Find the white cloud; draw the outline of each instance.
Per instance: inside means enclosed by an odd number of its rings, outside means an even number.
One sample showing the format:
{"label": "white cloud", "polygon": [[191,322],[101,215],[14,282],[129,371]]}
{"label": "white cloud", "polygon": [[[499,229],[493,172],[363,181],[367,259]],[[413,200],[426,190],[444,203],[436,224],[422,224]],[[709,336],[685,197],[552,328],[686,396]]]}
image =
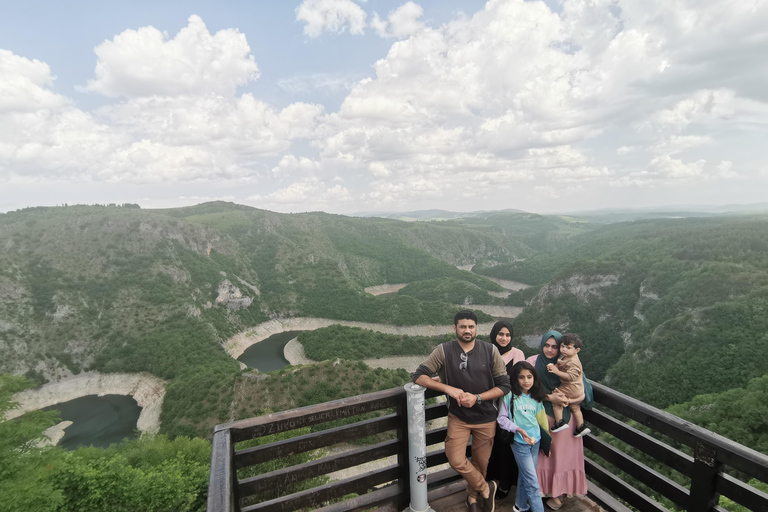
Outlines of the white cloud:
{"label": "white cloud", "polygon": [[314,176],[303,178],[284,188],[279,189],[269,194],[251,196],[247,200],[260,208],[276,208],[283,209],[287,207],[293,210],[307,211],[332,203],[346,203],[353,199],[348,189],[339,185],[328,186],[320,179]]}
{"label": "white cloud", "polygon": [[[409,1],[381,18],[376,14],[368,26],[379,35],[398,39],[370,71],[366,65],[295,75],[276,82],[283,95],[347,94],[338,110],[327,113],[321,105],[306,103],[272,105],[252,93],[239,95],[237,88],[257,78],[258,68],[244,35],[231,28],[212,35],[197,16],[173,38],[152,27],[126,31],[98,46],[96,72],[86,89],[115,99],[90,113],[54,89],[56,82],[49,65],[0,50],[0,180],[76,179],[125,183],[246,182],[258,186],[260,207],[337,210],[343,205],[366,204],[366,208],[434,206],[470,210],[508,197],[567,196],[578,190],[623,201],[604,191],[618,185],[627,195],[640,189],[689,193],[694,184],[702,191],[710,181],[743,183],[765,171],[768,124],[768,71],[763,62],[768,51],[768,2],[625,0],[566,0],[554,11],[546,3],[520,0],[489,0],[482,9],[438,26],[427,26],[421,7]],[[350,0],[303,0],[294,13],[309,38],[326,32],[363,34],[367,19],[361,3]],[[382,42],[360,37],[360,44]]]}
{"label": "white cloud", "polygon": [[272,174],[277,178],[281,178],[298,173],[303,174],[313,174],[320,169],[320,164],[317,162],[305,157],[297,157],[293,155],[284,155],[280,161],[272,170]]}
{"label": "white cloud", "polygon": [[316,91],[320,91],[333,94],[344,93],[348,93],[356,83],[360,80],[360,76],[346,75],[336,75],[324,73],[315,73],[317,74],[295,76],[278,80],[277,85],[283,90],[289,93],[294,94],[310,93]]}
{"label": "white cloud", "polygon": [[717,118],[723,119],[734,113],[735,93],[730,90],[722,89],[720,90],[703,90],[697,91],[689,97],[678,102],[673,108],[660,111],[652,117],[650,123],[659,133],[680,133],[692,123]]}
{"label": "white cloud", "polygon": [[683,183],[706,177],[704,173],[706,160],[699,160],[691,162],[684,162],[680,159],[674,159],[667,155],[660,155],[653,158],[646,168],[639,171],[632,172],[611,181],[612,185],[619,186],[634,186],[643,187],[652,186],[658,184],[669,184],[677,182]]}
{"label": "white cloud", "polygon": [[733,170],[733,162],[729,161],[721,161],[717,166],[715,176],[719,178],[730,179],[739,177],[739,173]]}
{"label": "white cloud", "polygon": [[85,90],[95,92],[111,97],[132,97],[190,95],[214,93],[229,96],[233,95],[236,88],[258,78],[258,68],[244,35],[233,29],[221,30],[212,36],[199,16],[193,15],[188,20],[189,24],[171,39],[154,27],[144,27],[137,30],[127,30],[94,48],[98,58],[95,71],[96,78],[88,82]]}
{"label": "white cloud", "polygon": [[296,19],[305,23],[304,34],[312,38],[319,37],[324,31],[339,34],[348,29],[351,34],[363,34],[366,23],[366,14],[360,6],[350,0],[304,0],[296,10]]}
{"label": "white cloud", "polygon": [[647,174],[659,176],[663,178],[674,179],[690,179],[698,177],[702,174],[705,162],[704,160],[699,160],[694,162],[684,163],[682,160],[674,159],[667,155],[662,155],[652,159],[648,167]]}
{"label": "white cloud", "polygon": [[418,20],[423,14],[423,8],[419,5],[413,2],[409,1],[398,8],[394,11],[390,12],[386,20],[381,19],[375,12],[374,17],[369,24],[381,38],[408,38],[424,28],[424,23]]}
{"label": "white cloud", "polygon": [[[376,179],[387,177],[388,185],[373,181],[374,197],[393,201],[417,188],[427,195],[438,189],[450,195],[439,183],[459,181],[463,173],[472,172],[479,183],[497,171],[505,175],[508,184],[533,180],[559,184],[576,182],[666,184],[704,176],[705,162],[721,151],[712,130],[724,125],[754,123],[755,100],[744,101],[730,87],[701,87],[693,80],[668,93],[653,90],[648,84],[664,84],[678,64],[680,46],[699,44],[699,37],[680,38],[681,26],[699,34],[699,28],[674,15],[671,25],[659,24],[658,16],[670,11],[666,4],[653,2],[649,8],[658,15],[639,14],[640,4],[632,1],[565,2],[559,15],[540,2],[491,0],[474,16],[461,18],[436,29],[420,26],[409,39],[394,43],[386,57],[375,64],[376,77],[356,83],[337,113],[326,117],[315,143],[324,161],[343,155],[346,162]],[[618,135],[632,142],[615,150],[624,169],[615,169],[615,162],[601,155],[587,157],[584,148],[608,145]],[[371,24],[382,35],[395,35],[391,23],[376,16]],[[649,164],[639,163],[644,147],[657,155]],[[675,154],[707,149],[707,155],[686,154],[685,158],[673,158]],[[686,1],[680,8],[689,15],[697,10]],[[408,19],[419,20],[415,3]],[[673,50],[667,43],[674,40],[681,45]],[[706,24],[716,23],[716,16],[710,16]],[[730,153],[719,158],[732,161]],[[639,134],[632,127],[645,127]]]}
{"label": "white cloud", "polygon": [[619,155],[626,155],[634,153],[642,149],[640,146],[622,146],[616,149],[616,153]]}
{"label": "white cloud", "polygon": [[535,186],[534,189],[535,194],[540,198],[544,200],[549,201],[560,198],[560,194],[559,194],[557,189],[551,186]]}
{"label": "white cloud", "polygon": [[0,51],[0,148],[0,180],[29,183],[42,179],[87,175],[101,170],[101,163],[110,156],[113,148],[127,142],[126,138],[116,133],[107,125],[101,123],[91,115],[75,108],[72,101],[52,91],[53,78],[47,65],[38,61],[31,61],[7,51]]}
{"label": "white cloud", "polygon": [[377,178],[384,178],[389,177],[391,173],[383,163],[379,162],[372,162],[367,166],[372,175]]}
{"label": "white cloud", "polygon": [[54,109],[64,107],[70,103],[68,99],[53,93],[50,89],[54,81],[48,65],[37,60],[31,60],[18,56],[7,50],[0,49],[0,114],[21,114],[33,112],[39,108]]}
{"label": "white cloud", "polygon": [[207,96],[188,96],[136,98],[100,110],[99,114],[111,124],[138,138],[143,137],[173,145],[196,145],[228,150],[237,154],[250,155],[269,154],[287,150],[291,140],[309,137],[313,134],[323,110],[321,105],[294,103],[279,111],[248,93],[234,99],[211,94]]}
{"label": "white cloud", "polygon": [[685,136],[673,135],[666,140],[654,146],[652,150],[657,153],[670,154],[678,153],[688,149],[703,145],[712,142],[712,137],[708,136],[699,136],[691,135]]}
{"label": "white cloud", "polygon": [[[423,28],[408,40],[395,43],[386,58],[376,63],[376,79],[359,81],[345,100],[338,114],[331,115],[317,133],[328,134],[317,142],[325,159],[344,153],[375,174],[385,168],[397,180],[415,172],[443,172],[449,180],[457,173],[504,171],[515,179],[527,180],[537,175],[557,180],[594,179],[609,175],[604,166],[589,165],[574,146],[566,156],[564,148],[600,135],[599,119],[619,106],[594,85],[591,77],[611,72],[615,66],[613,59],[597,71],[586,55],[570,53],[557,47],[568,39],[560,18],[542,3],[492,1],[471,18],[462,18],[438,29]],[[548,162],[544,153],[534,155],[520,150],[548,151],[553,147],[559,147],[548,157],[564,160],[559,164]],[[620,79],[623,85],[647,74],[643,71]],[[643,55],[649,46],[636,45],[636,53]]]}
{"label": "white cloud", "polygon": [[[160,32],[151,27],[134,31],[126,31],[98,48],[97,78],[90,82],[89,88],[110,95],[123,95],[127,98],[89,113],[78,109],[71,100],[52,91],[53,78],[47,64],[22,58],[6,51],[0,53],[0,180],[33,183],[65,178],[98,182],[149,183],[253,179],[260,170],[268,171],[267,163],[257,161],[265,156],[275,158],[290,148],[293,140],[312,138],[323,113],[321,104],[293,103],[280,110],[248,94],[234,96],[234,87],[257,69],[244,37],[235,30],[224,30],[211,37],[201,19],[192,15],[189,25],[172,40],[164,41]],[[182,92],[172,70],[183,76],[183,69],[194,69]],[[143,80],[138,59],[145,58],[146,71],[155,78]],[[155,76],[161,67],[170,69]]]}

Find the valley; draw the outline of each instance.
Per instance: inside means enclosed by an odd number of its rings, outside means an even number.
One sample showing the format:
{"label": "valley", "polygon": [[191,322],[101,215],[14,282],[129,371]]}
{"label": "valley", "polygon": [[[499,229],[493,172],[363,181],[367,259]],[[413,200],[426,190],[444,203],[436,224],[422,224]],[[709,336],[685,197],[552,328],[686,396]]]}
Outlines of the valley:
{"label": "valley", "polygon": [[[719,409],[736,394],[748,394],[759,407],[768,406],[759,391],[766,373],[755,354],[768,349],[768,217],[757,215],[643,219],[621,222],[624,217],[543,216],[516,212],[486,212],[483,216],[428,222],[346,217],[321,213],[284,215],[225,202],[165,210],[88,206],[27,209],[0,215],[0,369],[3,379],[4,408],[4,429],[33,424],[37,436],[60,421],[43,408],[83,397],[113,395],[132,397],[141,410],[136,428],[145,435],[97,453],[110,460],[146,450],[168,450],[167,459],[194,476],[204,469],[212,428],[215,424],[402,385],[409,380],[409,373],[437,344],[451,339],[453,313],[466,307],[478,311],[479,337],[485,340],[496,318],[513,318],[515,344],[528,355],[538,352],[538,340],[549,328],[580,333],[586,344],[581,356],[587,376],[646,402],[702,423],[701,407]],[[707,426],[737,441],[765,447],[765,422],[749,422],[746,410],[724,413]],[[68,463],[55,471],[84,464],[97,452],[42,448],[49,456]]]}

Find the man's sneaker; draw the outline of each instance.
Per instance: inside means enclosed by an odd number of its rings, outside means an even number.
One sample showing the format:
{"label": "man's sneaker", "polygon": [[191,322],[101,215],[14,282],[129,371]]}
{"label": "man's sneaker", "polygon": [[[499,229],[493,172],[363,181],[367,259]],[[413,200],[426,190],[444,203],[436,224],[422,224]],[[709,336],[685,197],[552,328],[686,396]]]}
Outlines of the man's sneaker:
{"label": "man's sneaker", "polygon": [[521,510],[516,504],[514,505],[513,506],[513,512],[529,512],[530,510],[530,508],[525,510],[526,511]]}
{"label": "man's sneaker", "polygon": [[574,437],[581,437],[585,435],[590,433],[592,431],[585,425],[587,424],[582,424],[582,425],[576,428],[574,432]]}
{"label": "man's sneaker", "polygon": [[470,512],[482,512],[482,510],[477,502],[471,503],[470,503],[468,497],[465,503],[469,511]]}
{"label": "man's sneaker", "polygon": [[498,483],[494,480],[488,481],[489,489],[489,498],[483,498],[483,503],[482,512],[495,512],[495,494],[498,488]]}
{"label": "man's sneaker", "polygon": [[567,429],[570,426],[566,423],[562,419],[553,424],[552,431],[554,433]]}

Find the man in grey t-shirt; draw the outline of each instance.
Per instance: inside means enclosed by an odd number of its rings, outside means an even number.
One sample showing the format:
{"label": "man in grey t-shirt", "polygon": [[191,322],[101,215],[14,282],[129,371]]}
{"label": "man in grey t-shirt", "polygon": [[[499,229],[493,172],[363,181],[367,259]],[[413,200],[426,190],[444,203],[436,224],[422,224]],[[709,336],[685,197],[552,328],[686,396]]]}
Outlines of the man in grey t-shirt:
{"label": "man in grey t-shirt", "polygon": [[[477,315],[471,311],[461,311],[454,316],[454,330],[458,340],[439,345],[417,369],[413,376],[413,383],[447,394],[449,402],[449,411],[445,451],[451,467],[461,474],[467,482],[467,504],[471,512],[494,512],[497,482],[485,482],[485,476],[495,434],[497,410],[494,400],[511,391],[509,376],[506,372],[506,366],[495,346],[475,339],[477,332]],[[467,459],[465,449],[472,435],[472,460]]]}

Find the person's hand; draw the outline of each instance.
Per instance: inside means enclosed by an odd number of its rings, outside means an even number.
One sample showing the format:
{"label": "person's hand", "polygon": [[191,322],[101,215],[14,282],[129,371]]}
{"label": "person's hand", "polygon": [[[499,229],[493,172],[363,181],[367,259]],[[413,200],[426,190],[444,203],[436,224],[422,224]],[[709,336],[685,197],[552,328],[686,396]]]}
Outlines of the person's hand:
{"label": "person's hand", "polygon": [[461,389],[450,386],[446,386],[445,393],[451,398],[452,398],[458,402],[459,406],[462,406],[462,398],[466,393]]}
{"label": "person's hand", "polygon": [[548,398],[551,403],[565,407],[568,406],[569,400],[567,396],[561,391],[556,387],[552,392],[548,397]]}
{"label": "person's hand", "polygon": [[521,435],[524,441],[529,445],[533,446],[536,442],[533,438],[529,436],[525,430],[519,427],[518,431]]}
{"label": "person's hand", "polygon": [[462,396],[458,399],[460,406],[469,408],[474,406],[477,400],[477,396],[474,394],[466,392],[462,392]]}
{"label": "person's hand", "polygon": [[568,374],[564,374],[566,373],[560,371],[554,363],[550,363],[547,365],[547,369],[549,373],[552,373],[561,377],[562,377]]}

